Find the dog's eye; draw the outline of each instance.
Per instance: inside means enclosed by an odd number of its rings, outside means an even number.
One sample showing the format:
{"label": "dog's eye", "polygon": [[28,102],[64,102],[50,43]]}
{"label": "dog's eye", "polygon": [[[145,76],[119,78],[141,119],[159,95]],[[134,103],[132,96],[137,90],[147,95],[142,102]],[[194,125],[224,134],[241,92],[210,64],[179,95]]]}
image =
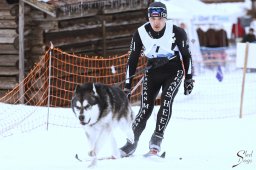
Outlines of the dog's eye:
{"label": "dog's eye", "polygon": [[88,103],[84,108],[84,110],[87,110],[90,106]]}
{"label": "dog's eye", "polygon": [[81,109],[81,107],[77,106],[74,107],[79,110]]}

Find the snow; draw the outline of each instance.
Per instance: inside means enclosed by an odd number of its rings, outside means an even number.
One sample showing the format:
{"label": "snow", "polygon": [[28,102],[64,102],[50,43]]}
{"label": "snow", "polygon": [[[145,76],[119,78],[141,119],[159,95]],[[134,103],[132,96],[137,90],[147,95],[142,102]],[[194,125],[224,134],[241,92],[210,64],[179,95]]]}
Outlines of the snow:
{"label": "snow", "polygon": [[[156,161],[143,158],[139,156],[148,150],[148,142],[154,127],[154,121],[153,117],[149,120],[147,128],[141,137],[138,148],[135,153],[134,157],[116,160],[99,161],[97,166],[92,169],[136,169],[140,168],[145,169],[173,169],[177,170],[194,169],[198,170],[223,169],[221,170],[231,169],[233,165],[238,163],[239,158],[236,154],[241,150],[245,150],[249,153],[256,151],[256,138],[253,131],[256,127],[256,115],[241,119],[235,118],[207,120],[194,120],[172,119],[165,133],[165,139],[163,140],[162,149],[167,152],[166,159],[160,161]],[[84,134],[82,129],[78,128],[68,128],[52,126],[48,131],[41,129],[21,134],[17,134],[0,139],[0,169],[5,170],[57,170],[74,169],[79,170],[86,169],[89,162],[79,162],[74,157],[76,153],[83,159],[86,159],[87,149],[87,145]],[[255,169],[256,154],[254,152],[251,157],[245,158],[253,161],[248,164],[244,162],[235,168],[252,170]],[[121,132],[116,131],[116,135],[120,146],[125,142]],[[106,141],[104,152],[100,155],[105,156],[108,151],[110,144]],[[138,109],[136,106],[134,110]]]}
{"label": "snow", "polygon": [[[194,90],[190,96],[183,96],[183,88],[181,87],[174,104],[173,114],[165,133],[165,137],[162,144],[162,150],[167,152],[166,158],[162,160],[155,160],[143,158],[141,155],[148,151],[148,143],[155,126],[155,117],[159,106],[156,106],[139,141],[138,147],[133,157],[115,160],[109,160],[99,161],[97,166],[92,169],[98,170],[107,169],[152,169],[198,170],[227,170],[231,169],[252,170],[256,169],[256,137],[254,131],[256,129],[255,94],[255,73],[247,73],[246,78],[247,83],[244,106],[245,114],[241,120],[239,117],[239,107],[242,75],[240,70],[232,71],[222,70],[225,72],[223,83],[216,80],[214,71],[201,72],[199,76],[195,76],[196,84]],[[0,170],[66,170],[70,169],[75,170],[82,170],[87,169],[89,162],[79,162],[74,157],[77,153],[80,158],[86,160],[88,151],[86,138],[83,130],[72,112],[71,108],[53,108],[39,107],[19,105],[13,105],[0,103]],[[125,144],[126,139],[123,133],[119,129],[115,129],[115,134],[119,148]],[[110,148],[110,143],[107,138],[99,157],[111,155]],[[137,113],[139,109],[138,105],[133,107],[134,112]],[[48,131],[46,124],[47,116],[49,119]],[[233,168],[232,166],[239,163],[241,164]],[[208,88],[210,83],[214,89]]]}

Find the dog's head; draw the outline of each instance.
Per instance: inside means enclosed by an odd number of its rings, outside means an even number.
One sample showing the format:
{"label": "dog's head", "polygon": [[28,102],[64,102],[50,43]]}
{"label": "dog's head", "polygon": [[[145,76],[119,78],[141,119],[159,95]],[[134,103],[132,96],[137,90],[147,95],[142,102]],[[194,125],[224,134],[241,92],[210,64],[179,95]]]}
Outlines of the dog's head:
{"label": "dog's head", "polygon": [[71,104],[73,112],[80,121],[81,124],[84,125],[91,125],[95,124],[98,120],[100,113],[98,102],[98,98],[99,98],[96,88],[95,84],[93,83],[84,83],[86,84],[78,85],[77,85],[76,89],[75,89]]}

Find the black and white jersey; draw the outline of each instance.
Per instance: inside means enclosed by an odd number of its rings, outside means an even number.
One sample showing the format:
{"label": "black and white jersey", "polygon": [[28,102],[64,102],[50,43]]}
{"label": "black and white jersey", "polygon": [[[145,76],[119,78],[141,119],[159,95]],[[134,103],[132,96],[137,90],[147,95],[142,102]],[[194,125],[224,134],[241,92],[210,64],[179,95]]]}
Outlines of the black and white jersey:
{"label": "black and white jersey", "polygon": [[[130,47],[130,51],[127,65],[127,69],[126,78],[132,77],[135,74],[138,62],[139,57],[142,56],[141,52],[145,53],[144,55],[149,58],[156,57],[152,51],[152,49],[156,49],[158,53],[159,47],[163,46],[162,51],[166,51],[169,45],[170,46],[168,54],[175,54],[175,58],[171,60],[169,65],[175,69],[175,65],[181,65],[181,59],[182,57],[184,68],[186,78],[192,78],[191,67],[192,69],[192,59],[191,54],[189,48],[189,44],[187,36],[185,31],[181,28],[175,25],[168,23],[171,21],[167,21],[165,26],[160,32],[155,32],[152,28],[149,22],[138,28],[136,32],[135,32],[131,41]],[[126,88],[131,88],[131,79],[126,80]],[[166,70],[166,67],[164,69],[167,71],[171,71],[173,68]],[[152,42],[157,42],[155,43],[159,45],[152,44]],[[171,26],[173,28],[167,28]],[[154,41],[158,39],[160,41]],[[170,41],[167,40],[170,39]],[[155,45],[155,47],[152,46]],[[165,56],[168,57],[168,55]]]}

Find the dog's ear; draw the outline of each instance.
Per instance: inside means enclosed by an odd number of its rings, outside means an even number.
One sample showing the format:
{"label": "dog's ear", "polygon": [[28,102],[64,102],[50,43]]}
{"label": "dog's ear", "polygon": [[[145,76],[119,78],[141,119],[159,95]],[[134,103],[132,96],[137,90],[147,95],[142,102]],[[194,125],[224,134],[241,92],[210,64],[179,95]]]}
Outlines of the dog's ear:
{"label": "dog's ear", "polygon": [[93,91],[96,97],[98,95],[96,89],[94,82],[92,85],[93,85]]}
{"label": "dog's ear", "polygon": [[81,87],[82,86],[78,84],[75,88],[74,92],[75,90],[75,92],[80,91]]}

